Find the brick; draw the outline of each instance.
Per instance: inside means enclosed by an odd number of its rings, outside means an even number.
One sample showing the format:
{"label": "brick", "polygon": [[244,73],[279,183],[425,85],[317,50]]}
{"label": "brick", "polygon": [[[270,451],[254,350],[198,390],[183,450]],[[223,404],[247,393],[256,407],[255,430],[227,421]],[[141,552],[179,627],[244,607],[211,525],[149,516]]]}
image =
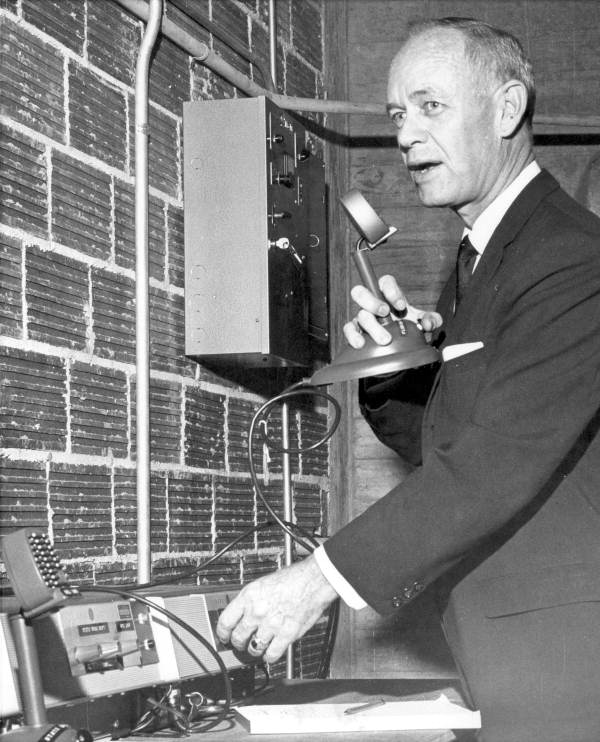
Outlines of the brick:
{"label": "brick", "polygon": [[[182,191],[181,176],[181,169],[179,165],[179,159],[180,129],[178,121],[157,108],[152,103],[149,107],[148,122],[148,174],[149,184],[158,190],[173,197],[178,197]],[[132,175],[135,171],[135,115],[130,115],[130,169]],[[130,96],[130,111],[135,111],[133,96]]]}
{"label": "brick", "polygon": [[99,466],[81,466],[54,463],[50,464],[50,474],[49,487],[54,536],[54,545],[61,558],[76,558],[107,555],[112,552],[111,493],[111,476],[108,468]]}
{"label": "brick", "polygon": [[137,581],[137,566],[135,562],[126,562],[117,561],[109,563],[102,563],[96,566],[94,572],[95,584],[102,585],[104,584],[116,587],[121,586],[129,586]]}
{"label": "brick", "polygon": [[190,62],[188,54],[165,37],[159,35],[149,76],[149,94],[151,100],[176,114],[181,115],[183,101],[189,100],[190,82]]}
{"label": "brick", "polygon": [[167,482],[167,475],[163,472],[152,472],[150,479],[150,517],[151,521],[150,528],[151,532],[150,537],[151,552],[160,551],[165,551],[167,547],[167,529],[164,527],[167,520],[166,514],[167,494],[166,488]]}
{"label": "brick", "polygon": [[[273,510],[280,518],[284,519],[283,484],[281,479],[269,483],[268,485],[262,482],[260,484],[262,495]],[[280,526],[274,525],[267,529],[259,531],[257,537],[258,548],[276,547],[283,548],[284,540],[284,531]],[[259,524],[272,520],[272,516],[265,507],[257,492],[257,519]]]}
{"label": "brick", "polygon": [[[216,476],[215,483],[216,496],[215,503],[216,549],[220,549],[255,524],[254,507],[254,495],[251,481]],[[236,545],[236,550],[252,548],[254,543],[254,535],[250,534]]]}
{"label": "brick", "polygon": [[93,562],[83,561],[77,561],[79,562],[69,564],[65,569],[69,581],[74,584],[78,585],[93,584],[95,581],[95,571]]}
{"label": "brick", "polygon": [[323,68],[323,53],[322,20],[319,8],[308,2],[291,2],[292,38],[293,44],[297,52],[311,65],[321,72]]}
{"label": "brick", "polygon": [[43,251],[34,245],[26,248],[26,276],[27,326],[29,338],[42,342],[81,350],[85,349],[87,328],[86,314],[88,310],[89,294],[88,268],[82,263],[49,251]]}
{"label": "brick", "polygon": [[74,361],[70,370],[70,393],[71,443],[73,452],[77,453],[108,456],[111,451],[113,456],[124,458],[128,455],[128,409],[127,378],[123,372]]}
{"label": "brick", "polygon": [[185,440],[184,445],[185,465],[219,470],[224,468],[225,458],[224,427],[224,419],[225,411],[224,406],[225,396],[195,387],[186,387],[185,392]]}
{"label": "brick", "polygon": [[21,284],[22,278],[22,249],[20,241],[6,236],[0,236],[0,295],[2,299],[0,303],[0,334],[16,337],[20,337],[22,333],[22,288]]}
{"label": "brick", "polygon": [[272,573],[278,569],[279,565],[276,557],[265,557],[251,554],[243,556],[243,582],[247,583],[261,576]]}
{"label": "brick", "polygon": [[94,342],[94,352],[100,357],[126,363],[135,363],[136,352],[135,335],[135,286],[132,279],[95,267],[92,271],[92,323]]}
{"label": "brick", "polygon": [[48,527],[46,468],[44,463],[13,460],[0,457],[0,536],[21,528],[34,527],[47,531]]}
{"label": "brick", "polygon": [[182,209],[169,203],[167,214],[168,276],[168,280],[170,284],[179,288],[184,288],[185,267],[184,262],[184,213]]}
{"label": "brick", "polygon": [[93,72],[79,65],[75,62],[69,62],[69,115],[71,144],[78,149],[101,160],[109,165],[118,169],[124,169],[127,150],[126,100],[123,91],[106,82]]}
{"label": "brick", "polygon": [[17,6],[18,0],[0,0],[0,8],[8,10],[9,12],[16,13],[17,11]]}
{"label": "brick", "polygon": [[148,251],[149,275],[163,282],[165,275],[166,238],[165,227],[165,205],[163,201],[154,197],[150,196],[149,201],[148,226]]}
{"label": "brick", "polygon": [[326,631],[326,622],[319,620],[299,641],[297,647],[297,651],[300,661],[300,672],[299,677],[304,679],[315,678],[320,667],[325,649]]}
{"label": "brick", "polygon": [[155,559],[152,563],[152,580],[164,580],[168,579],[179,585],[194,585],[198,584],[198,576],[191,573],[199,560],[188,557],[176,556],[174,557]]}
{"label": "brick", "polygon": [[177,7],[170,3],[165,3],[165,15],[181,28],[192,35],[198,40],[210,45],[210,38],[209,34],[202,25],[204,21],[210,20],[209,0],[178,0]]}
{"label": "brick", "polygon": [[110,176],[61,152],[53,151],[52,158],[52,234],[54,240],[75,249],[93,258],[108,259],[111,252],[111,201]]}
{"label": "brick", "polygon": [[[315,444],[324,437],[327,431],[328,420],[325,415],[317,413],[305,413],[301,419],[301,440],[303,449]],[[327,476],[328,472],[328,445],[326,442],[313,450],[307,450],[302,455],[302,473],[306,475]]]}
{"label": "brick", "polygon": [[293,489],[293,504],[294,508],[295,522],[310,533],[322,533],[323,517],[323,506],[321,489],[318,485],[301,482],[295,482]]}
{"label": "brick", "polygon": [[[134,186],[116,179],[114,187],[115,195],[115,260],[118,265],[132,270],[136,269],[135,220],[135,201]],[[149,276],[161,281],[164,279],[165,265],[165,232],[164,201],[149,195],[148,222],[148,266]]]}
{"label": "brick", "polygon": [[[179,463],[180,457],[182,423],[181,418],[181,384],[155,379],[150,379],[150,444],[151,458],[153,462]],[[132,426],[131,434],[132,440],[132,457],[135,458],[136,438],[136,386],[134,381],[131,388]]]}
{"label": "brick", "polygon": [[5,225],[25,230],[33,235],[45,238],[47,234],[47,179],[45,153],[45,147],[8,127],[0,124],[0,159],[2,166],[0,173],[0,191],[2,195],[0,202],[0,221]]}
{"label": "brick", "polygon": [[170,552],[185,551],[199,551],[209,549],[212,544],[211,528],[212,510],[212,478],[208,475],[191,474],[186,472],[179,472],[169,475],[168,486]]}
{"label": "brick", "polygon": [[135,553],[136,549],[137,520],[136,473],[133,469],[116,468],[114,474],[114,505],[115,527],[115,547],[118,555]]}
{"label": "brick", "polygon": [[58,359],[35,353],[9,348],[0,348],[0,385],[3,391],[0,401],[0,446],[27,449],[64,450],[66,442],[66,374],[63,362]]}
{"label": "brick", "polygon": [[[276,13],[277,33],[279,37],[284,39],[287,43],[291,43],[292,28],[291,25],[291,0],[279,0],[276,4]],[[269,9],[268,0],[259,0],[259,3],[266,6],[264,13],[265,23],[268,23],[268,17]]]}
{"label": "brick", "polygon": [[64,64],[62,54],[48,44],[28,32],[7,18],[0,18],[0,96],[3,114],[51,138],[64,142],[65,137],[64,88]]}
{"label": "brick", "polygon": [[[248,439],[250,426],[254,415],[259,405],[248,400],[230,397],[228,407],[227,425],[228,429],[228,445],[227,449],[229,468],[233,471],[247,472],[249,468],[248,455]],[[255,429],[256,433],[253,443],[254,456],[253,461],[255,469],[260,474],[263,469],[263,448],[260,435],[263,429],[259,424]]]}
{"label": "brick", "polygon": [[286,93],[291,96],[308,97],[313,98],[316,94],[316,77],[314,71],[295,55],[287,53],[286,62]]}
{"label": "brick", "polygon": [[150,287],[149,294],[150,316],[150,356],[152,369],[176,373],[183,373],[188,363],[185,356],[184,341],[184,300],[182,296],[168,294],[161,289]]}
{"label": "brick", "polygon": [[83,55],[84,35],[85,8],[81,0],[42,0],[23,0],[22,9],[24,19],[31,23],[79,55]]}
{"label": "brick", "polygon": [[[115,529],[115,544],[116,552],[121,555],[136,553],[137,517],[136,471],[123,468],[116,468],[114,475]],[[152,552],[164,551],[167,545],[166,510],[166,486],[167,480],[165,472],[152,472],[150,479],[150,536]]]}
{"label": "brick", "polygon": [[[230,65],[244,75],[249,77],[251,72],[251,65],[244,57],[231,50],[227,45],[215,37],[214,44],[214,51]],[[219,84],[223,86],[223,90],[227,92],[227,82],[219,80]],[[219,95],[215,95],[214,98],[227,97],[233,97],[228,95],[223,96]]]}
{"label": "brick", "polygon": [[104,2],[89,2],[87,8],[87,52],[90,63],[127,85],[134,87],[136,61],[141,39],[141,22],[113,3]]}
{"label": "brick", "polygon": [[[213,3],[213,20],[216,26],[227,30],[228,34],[246,47],[248,46],[248,17],[246,12],[240,8],[231,0],[222,0],[217,3]],[[217,45],[215,41],[215,50],[217,49]]]}
{"label": "brick", "polygon": [[200,585],[239,585],[241,581],[241,564],[239,559],[235,557],[229,557],[225,554],[219,559],[206,567],[202,568],[202,566],[207,560],[201,561],[199,565],[200,569],[197,582]]}

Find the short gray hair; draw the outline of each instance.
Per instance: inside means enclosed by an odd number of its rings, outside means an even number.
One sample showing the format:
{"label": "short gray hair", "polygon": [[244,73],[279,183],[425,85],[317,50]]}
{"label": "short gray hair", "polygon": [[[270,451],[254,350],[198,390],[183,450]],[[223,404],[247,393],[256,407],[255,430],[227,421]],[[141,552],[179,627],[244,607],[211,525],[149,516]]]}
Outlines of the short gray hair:
{"label": "short gray hair", "polygon": [[515,78],[524,84],[527,92],[527,106],[523,120],[531,127],[535,106],[536,92],[532,65],[518,39],[508,32],[476,19],[456,17],[446,17],[444,18],[423,20],[409,23],[407,41],[429,30],[440,29],[453,29],[461,33],[465,41],[465,54],[475,73],[479,74],[482,80],[503,83]]}

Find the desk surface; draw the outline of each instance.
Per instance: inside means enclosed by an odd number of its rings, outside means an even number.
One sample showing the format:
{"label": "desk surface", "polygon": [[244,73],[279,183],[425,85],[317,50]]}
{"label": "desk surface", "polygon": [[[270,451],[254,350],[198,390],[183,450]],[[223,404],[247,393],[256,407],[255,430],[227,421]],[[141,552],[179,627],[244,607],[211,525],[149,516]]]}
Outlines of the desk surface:
{"label": "desk surface", "polygon": [[[289,704],[325,702],[339,702],[358,703],[381,697],[387,700],[418,700],[435,698],[443,691],[451,701],[463,704],[458,685],[447,680],[364,679],[360,680],[306,680],[280,681],[274,684],[273,688],[255,700],[261,704]],[[334,742],[449,742],[474,742],[474,731],[453,732],[449,730],[425,731],[403,731],[302,734],[280,734],[274,735],[250,734],[236,721],[221,724],[208,734],[191,735],[192,740],[196,737],[217,742],[274,742],[279,739],[285,742],[320,742],[325,739]],[[141,742],[157,742],[161,735],[157,734],[150,737],[135,736]]]}

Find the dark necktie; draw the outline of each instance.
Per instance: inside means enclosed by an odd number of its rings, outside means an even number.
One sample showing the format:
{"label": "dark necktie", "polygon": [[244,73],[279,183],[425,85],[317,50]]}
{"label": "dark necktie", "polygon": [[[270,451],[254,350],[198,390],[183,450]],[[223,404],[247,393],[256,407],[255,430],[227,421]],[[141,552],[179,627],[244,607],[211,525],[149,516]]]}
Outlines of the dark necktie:
{"label": "dark necktie", "polygon": [[457,258],[456,272],[457,274],[455,310],[461,300],[468,283],[471,279],[475,263],[478,253],[471,243],[467,234],[460,243]]}

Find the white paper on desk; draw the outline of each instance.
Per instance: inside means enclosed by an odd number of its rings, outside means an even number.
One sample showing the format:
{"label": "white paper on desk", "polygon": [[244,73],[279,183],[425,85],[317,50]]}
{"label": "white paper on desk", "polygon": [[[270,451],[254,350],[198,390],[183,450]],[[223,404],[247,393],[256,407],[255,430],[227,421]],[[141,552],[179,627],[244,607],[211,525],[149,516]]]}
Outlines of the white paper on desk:
{"label": "white paper on desk", "polygon": [[461,356],[475,351],[484,347],[483,342],[479,341],[463,343],[446,346],[442,350],[442,357],[444,361],[452,360]]}
{"label": "white paper on desk", "polygon": [[438,699],[414,701],[391,701],[374,708],[350,715],[343,714],[345,710],[361,703],[316,703],[284,705],[260,705],[237,707],[235,711],[241,724],[252,734],[319,733],[331,732],[424,730],[451,729],[477,729],[481,727],[481,720],[479,711],[472,711],[453,703],[443,693]]}

